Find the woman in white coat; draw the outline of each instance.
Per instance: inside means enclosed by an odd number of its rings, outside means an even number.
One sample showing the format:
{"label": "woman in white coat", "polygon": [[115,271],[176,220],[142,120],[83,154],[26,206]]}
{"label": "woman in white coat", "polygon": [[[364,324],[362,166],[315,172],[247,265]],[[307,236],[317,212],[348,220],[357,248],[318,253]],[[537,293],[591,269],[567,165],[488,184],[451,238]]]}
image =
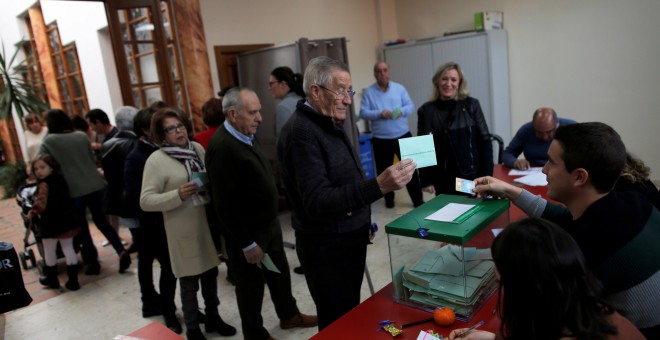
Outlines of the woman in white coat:
{"label": "woman in white coat", "polygon": [[216,331],[224,336],[234,335],[236,330],[221,319],[218,312],[219,299],[217,292],[217,267],[220,263],[207,221],[205,206],[209,198],[200,184],[205,181],[204,150],[201,145],[189,140],[183,116],[178,110],[171,108],[163,108],[156,112],[152,118],[151,131],[152,139],[161,148],[151,154],[145,165],[140,202],[141,208],[145,211],[162,211],[173,272],[180,281],[182,306],[188,339],[206,339],[200,329],[197,296],[200,284],[205,304],[206,320],[206,332]]}

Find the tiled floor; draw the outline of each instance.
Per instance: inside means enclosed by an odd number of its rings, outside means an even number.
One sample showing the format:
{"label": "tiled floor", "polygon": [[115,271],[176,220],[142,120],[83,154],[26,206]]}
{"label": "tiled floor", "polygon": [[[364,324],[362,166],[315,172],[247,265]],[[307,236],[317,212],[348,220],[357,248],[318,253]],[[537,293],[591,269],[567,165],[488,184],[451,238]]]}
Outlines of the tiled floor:
{"label": "tiled floor", "polygon": [[[71,292],[63,288],[59,290],[45,289],[38,283],[38,273],[34,267],[23,271],[24,284],[34,300],[30,306],[0,315],[0,339],[111,339],[118,335],[125,335],[154,321],[162,322],[162,317],[142,318],[140,296],[135,267],[136,261],[125,274],[117,274],[118,259],[111,247],[100,247],[104,237],[92,226],[92,234],[98,249],[102,268],[101,276],[79,275],[82,287],[79,291]],[[369,249],[367,262],[375,290],[378,290],[391,281],[387,239],[382,229]],[[12,242],[17,251],[23,251],[23,238],[25,230],[15,199],[0,201],[0,240]],[[220,313],[223,318],[238,329],[239,333],[229,339],[241,339],[240,324],[233,287],[225,280],[226,266],[221,264],[218,291],[221,300]],[[308,329],[281,330],[271,300],[266,292],[262,312],[265,326],[275,339],[305,339],[316,333],[316,328]],[[407,193],[403,190],[398,192],[396,198],[396,209],[385,209],[383,199],[372,204],[372,219],[380,226],[413,208]],[[315,314],[315,309],[303,276],[292,273],[292,291],[298,302],[299,309],[305,314]],[[288,212],[280,215],[285,240],[294,241]],[[295,250],[286,249],[291,269],[299,264]],[[371,294],[365,278],[362,289],[362,300]],[[65,282],[64,263],[61,259],[60,282]],[[119,234],[130,240],[130,232],[122,227]],[[216,333],[207,335],[207,339],[221,339]],[[156,278],[159,271],[157,263],[154,270]],[[35,253],[39,257],[36,247],[32,246]],[[432,197],[425,196],[426,201]],[[178,315],[182,318],[179,308]]]}

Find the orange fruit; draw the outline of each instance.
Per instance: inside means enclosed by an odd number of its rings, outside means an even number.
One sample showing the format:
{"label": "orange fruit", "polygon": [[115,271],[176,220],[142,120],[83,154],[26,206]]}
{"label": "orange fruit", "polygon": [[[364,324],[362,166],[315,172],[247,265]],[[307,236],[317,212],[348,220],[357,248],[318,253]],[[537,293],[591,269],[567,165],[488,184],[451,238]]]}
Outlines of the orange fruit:
{"label": "orange fruit", "polygon": [[452,309],[440,307],[436,307],[434,311],[434,317],[435,323],[441,326],[447,326],[451,325],[455,322],[456,316],[455,318],[455,314]]}

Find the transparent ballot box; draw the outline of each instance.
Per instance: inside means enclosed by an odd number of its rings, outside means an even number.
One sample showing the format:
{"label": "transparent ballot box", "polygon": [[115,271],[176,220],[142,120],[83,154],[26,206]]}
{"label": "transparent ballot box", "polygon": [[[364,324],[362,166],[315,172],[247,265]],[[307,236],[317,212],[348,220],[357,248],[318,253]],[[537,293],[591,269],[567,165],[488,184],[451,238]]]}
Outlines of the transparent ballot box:
{"label": "transparent ballot box", "polygon": [[490,250],[494,236],[493,229],[502,228],[509,223],[509,200],[485,199],[451,195],[439,195],[421,206],[387,224],[385,229],[387,234],[394,291],[393,298],[397,302],[432,312],[435,307],[448,307],[453,309],[459,319],[469,321],[496,289],[495,276],[495,269]]}

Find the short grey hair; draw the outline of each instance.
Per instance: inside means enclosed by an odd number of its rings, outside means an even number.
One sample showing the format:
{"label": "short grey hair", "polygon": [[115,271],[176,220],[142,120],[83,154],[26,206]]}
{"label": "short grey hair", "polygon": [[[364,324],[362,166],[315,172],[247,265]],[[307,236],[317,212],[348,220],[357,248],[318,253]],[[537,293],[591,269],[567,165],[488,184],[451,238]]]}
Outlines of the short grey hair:
{"label": "short grey hair", "polygon": [[138,111],[135,107],[127,106],[122,106],[116,110],[115,115],[115,120],[117,128],[121,131],[133,131],[133,122],[134,118]]}
{"label": "short grey hair", "polygon": [[247,91],[251,93],[255,93],[253,90],[247,87],[234,87],[229,90],[224,96],[222,102],[222,110],[224,115],[226,116],[228,111],[232,108],[234,108],[238,111],[241,111],[242,105],[240,95],[241,91]]}
{"label": "short grey hair", "polygon": [[327,87],[333,82],[332,73],[337,70],[349,72],[348,66],[344,62],[324,56],[320,56],[311,60],[305,70],[303,82],[303,88],[306,96],[311,97],[311,86],[315,84]]}

